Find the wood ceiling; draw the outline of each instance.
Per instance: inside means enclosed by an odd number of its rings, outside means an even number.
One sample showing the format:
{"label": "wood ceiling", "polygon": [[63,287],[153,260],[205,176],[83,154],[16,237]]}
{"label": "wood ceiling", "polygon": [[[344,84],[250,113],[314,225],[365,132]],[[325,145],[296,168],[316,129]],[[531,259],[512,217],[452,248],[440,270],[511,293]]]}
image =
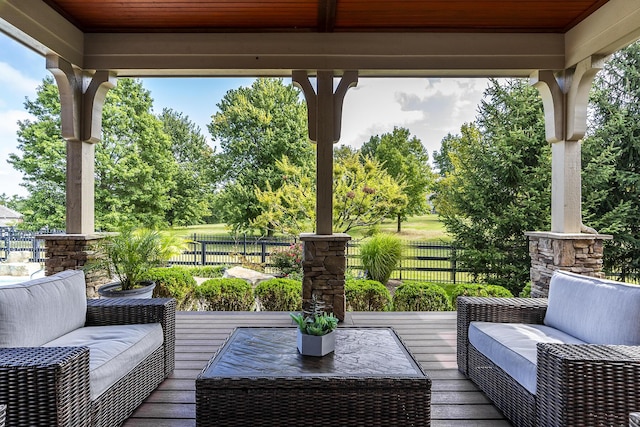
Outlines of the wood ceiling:
{"label": "wood ceiling", "polygon": [[44,0],[81,30],[88,33],[105,32],[373,32],[505,32],[564,33],[610,0],[127,0]]}

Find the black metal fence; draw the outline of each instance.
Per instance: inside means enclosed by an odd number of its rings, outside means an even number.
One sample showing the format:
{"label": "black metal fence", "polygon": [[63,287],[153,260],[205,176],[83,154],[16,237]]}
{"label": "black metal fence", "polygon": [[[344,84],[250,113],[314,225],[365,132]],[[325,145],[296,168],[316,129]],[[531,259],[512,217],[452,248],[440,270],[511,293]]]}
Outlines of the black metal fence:
{"label": "black metal fence", "polygon": [[58,233],[62,231],[45,229],[36,232],[19,230],[13,227],[0,227],[0,261],[6,261],[10,252],[31,252],[29,262],[38,262],[43,263],[45,260],[45,251],[44,240],[38,239],[35,236],[39,234]]}
{"label": "black metal fence", "polygon": [[[211,236],[194,234],[190,238],[190,248],[171,261],[173,264],[188,265],[225,265],[258,264],[263,266],[269,271],[273,271],[270,264],[270,254],[276,249],[289,246],[298,240],[289,238],[259,238],[247,236],[232,237],[224,236]],[[457,249],[447,243],[436,243],[416,241],[407,241],[405,255],[398,268],[392,274],[391,279],[430,281],[441,283],[467,283],[472,280],[468,273],[460,269],[456,262]],[[347,251],[347,268],[358,271],[363,270],[359,255],[360,240],[353,240],[348,242]]]}
{"label": "black metal fence", "polygon": [[[281,237],[253,237],[244,235],[236,237],[204,235],[195,234],[189,237],[189,249],[170,261],[174,265],[237,265],[256,264],[265,267],[268,272],[274,272],[269,255],[276,249],[286,247],[298,241],[294,239]],[[440,283],[468,283],[473,281],[473,277],[456,262],[462,250],[446,243],[415,241],[405,241],[405,254],[399,266],[392,274],[391,279],[428,281]],[[36,238],[36,234],[61,233],[61,230],[41,230],[37,232],[28,232],[9,227],[0,227],[0,261],[5,261],[9,253],[15,251],[31,251],[30,262],[44,262],[45,254],[44,241]],[[359,255],[360,240],[348,241],[347,252],[347,268],[360,272],[364,272]],[[607,276],[616,279],[617,272],[607,272]],[[638,282],[627,277],[626,281]]]}

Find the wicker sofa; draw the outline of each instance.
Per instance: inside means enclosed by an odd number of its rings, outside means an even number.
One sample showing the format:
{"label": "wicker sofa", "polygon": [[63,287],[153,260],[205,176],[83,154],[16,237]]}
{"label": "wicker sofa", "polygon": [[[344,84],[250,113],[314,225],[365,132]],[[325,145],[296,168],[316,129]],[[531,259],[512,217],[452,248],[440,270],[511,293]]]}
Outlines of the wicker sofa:
{"label": "wicker sofa", "polygon": [[475,382],[515,426],[628,426],[630,412],[640,411],[640,287],[563,272],[555,272],[551,280],[548,299],[462,297],[458,298],[457,341],[457,357],[459,370]]}
{"label": "wicker sofa", "polygon": [[0,287],[0,403],[6,404],[6,426],[106,426],[111,427],[120,425],[135,409],[174,369],[175,351],[175,301],[171,299],[126,299],[96,300],[86,299],[86,289],[83,271],[65,271],[54,275],[20,284]]}

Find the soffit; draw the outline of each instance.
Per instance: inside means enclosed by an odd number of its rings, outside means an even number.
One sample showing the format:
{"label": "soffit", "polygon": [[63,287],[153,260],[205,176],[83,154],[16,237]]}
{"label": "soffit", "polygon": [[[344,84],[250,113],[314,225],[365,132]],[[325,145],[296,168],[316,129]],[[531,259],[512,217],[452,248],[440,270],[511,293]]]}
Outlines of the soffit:
{"label": "soffit", "polygon": [[565,33],[610,0],[343,0],[119,0],[46,0],[44,1],[85,33],[124,32],[494,32]]}

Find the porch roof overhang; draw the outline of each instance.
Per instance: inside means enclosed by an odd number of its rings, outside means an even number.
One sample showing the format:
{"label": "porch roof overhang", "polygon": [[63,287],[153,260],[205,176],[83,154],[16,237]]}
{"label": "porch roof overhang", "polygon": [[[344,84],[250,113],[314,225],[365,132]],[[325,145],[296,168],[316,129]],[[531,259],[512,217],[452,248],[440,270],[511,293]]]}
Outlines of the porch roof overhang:
{"label": "porch roof overhang", "polygon": [[57,55],[84,70],[111,70],[122,76],[290,76],[293,70],[358,70],[360,76],[451,76],[528,76],[536,70],[565,70],[591,56],[604,57],[640,38],[640,0],[472,0],[378,1],[374,0],[232,1],[207,0],[191,1],[162,0],[126,2],[111,0],[2,0],[0,4],[0,30],[43,55]]}

